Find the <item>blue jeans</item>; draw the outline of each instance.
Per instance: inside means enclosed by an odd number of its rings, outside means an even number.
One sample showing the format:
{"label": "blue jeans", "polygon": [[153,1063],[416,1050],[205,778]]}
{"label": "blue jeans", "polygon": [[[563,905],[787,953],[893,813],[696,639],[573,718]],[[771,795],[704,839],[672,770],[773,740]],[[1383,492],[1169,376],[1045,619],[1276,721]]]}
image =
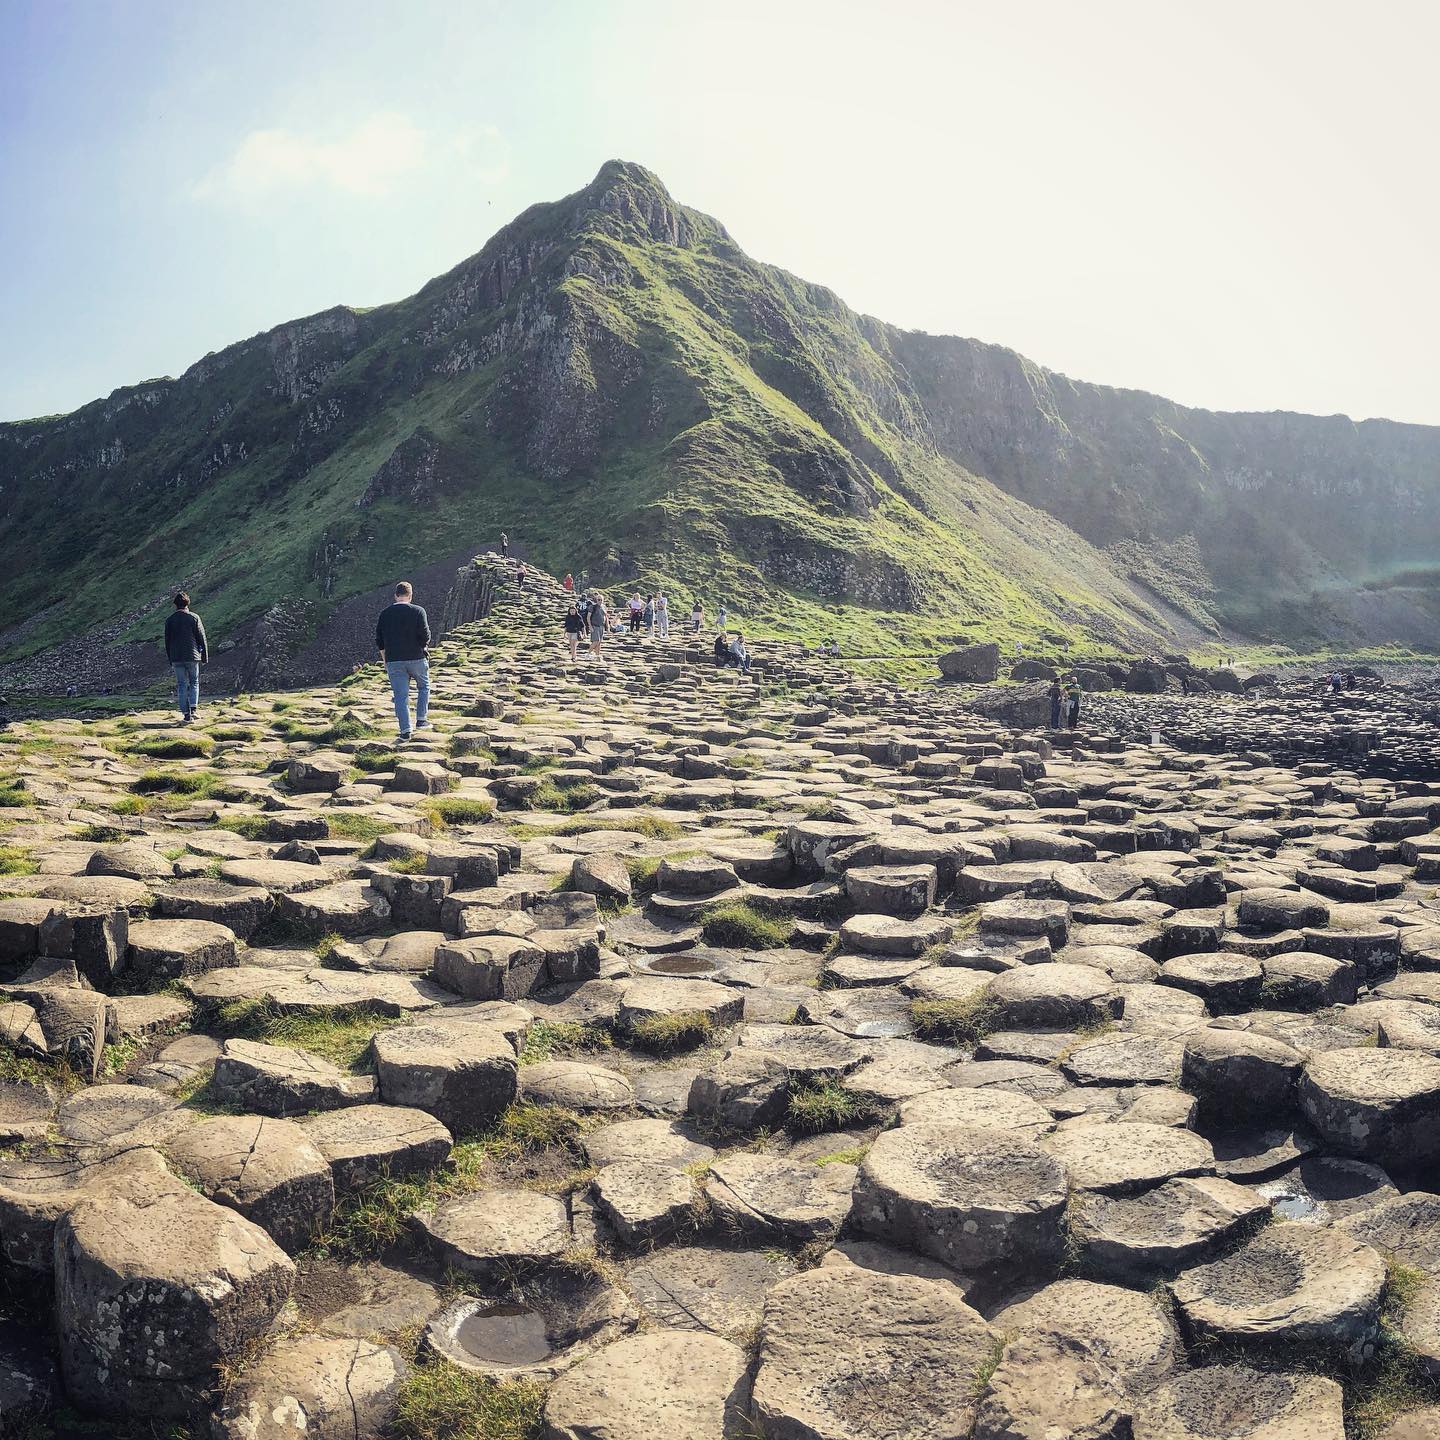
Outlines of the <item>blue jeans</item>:
{"label": "blue jeans", "polygon": [[198,661],[191,662],[172,662],[172,669],[175,675],[177,707],[183,715],[188,717],[198,706],[199,696],[199,677],[200,665]]}
{"label": "blue jeans", "polygon": [[398,726],[401,734],[409,734],[412,730],[409,711],[409,688],[411,680],[415,681],[417,692],[415,726],[425,725],[428,714],[429,686],[428,662],[424,657],[414,660],[386,661],[386,670],[391,686]]}

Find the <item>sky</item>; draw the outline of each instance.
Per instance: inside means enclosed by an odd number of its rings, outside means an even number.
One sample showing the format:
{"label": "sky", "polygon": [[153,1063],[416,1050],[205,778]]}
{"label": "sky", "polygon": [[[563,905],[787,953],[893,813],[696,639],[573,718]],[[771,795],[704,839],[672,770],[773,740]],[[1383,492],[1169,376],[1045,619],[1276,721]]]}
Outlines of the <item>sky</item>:
{"label": "sky", "polygon": [[1075,378],[1148,390],[1206,409],[1295,410],[1440,424],[1440,193],[1433,154],[1440,129],[1440,6],[1421,0],[1366,6],[1322,0],[1031,0],[1023,6],[976,0],[728,0],[722,7],[644,0],[251,0],[231,5],[152,0],[0,0],[0,419],[64,412],[126,384],[181,371],[207,352],[318,309],[395,301],[471,254],[526,205],[582,188],[609,157],[641,162],[680,200],[717,217],[751,255],[833,288],[853,307],[904,327],[996,341]]}

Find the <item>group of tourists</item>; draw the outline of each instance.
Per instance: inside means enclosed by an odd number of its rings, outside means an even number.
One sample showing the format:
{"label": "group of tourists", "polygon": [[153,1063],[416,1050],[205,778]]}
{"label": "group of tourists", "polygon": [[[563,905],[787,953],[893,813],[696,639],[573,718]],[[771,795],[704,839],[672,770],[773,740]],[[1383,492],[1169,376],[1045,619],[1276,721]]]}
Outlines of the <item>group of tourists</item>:
{"label": "group of tourists", "polygon": [[1072,671],[1053,680],[1048,693],[1050,704],[1050,726],[1051,730],[1063,728],[1075,729],[1078,724],[1083,690],[1077,675]]}

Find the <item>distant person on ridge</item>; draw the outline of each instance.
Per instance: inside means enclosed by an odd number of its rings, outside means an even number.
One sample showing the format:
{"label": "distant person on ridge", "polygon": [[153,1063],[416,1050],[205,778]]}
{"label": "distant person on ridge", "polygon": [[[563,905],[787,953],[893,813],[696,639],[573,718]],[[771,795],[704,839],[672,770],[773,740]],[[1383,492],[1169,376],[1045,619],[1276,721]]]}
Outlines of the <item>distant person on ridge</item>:
{"label": "distant person on ridge", "polygon": [[727,624],[728,612],[726,604],[723,600],[719,606],[716,618],[716,624],[722,630],[726,629]]}
{"label": "distant person on ridge", "polygon": [[691,614],[692,633],[698,635],[703,624],[704,614],[703,606],[697,599],[693,604]]}
{"label": "distant person on ridge", "polygon": [[174,596],[174,612],[167,618],[164,628],[164,637],[167,659],[171,665],[176,681],[176,702],[182,718],[181,723],[189,723],[194,720],[199,704],[199,665],[208,660],[208,647],[203,623],[190,609],[190,597],[182,590]]}
{"label": "distant person on ridge", "polygon": [[574,592],[574,583],[572,574],[567,571],[562,581],[563,589],[569,594]]}
{"label": "distant person on ridge", "polygon": [[500,551],[503,558],[508,558],[509,548],[509,541],[508,534],[502,531],[500,535]]}
{"label": "distant person on ridge", "polygon": [[[408,741],[414,729],[428,726],[429,676],[427,654],[431,636],[425,609],[413,603],[411,583],[401,580],[394,588],[394,602],[381,612],[377,622],[375,640],[391,686],[400,739]],[[410,718],[409,687],[413,679],[417,690],[415,721],[413,727]]]}

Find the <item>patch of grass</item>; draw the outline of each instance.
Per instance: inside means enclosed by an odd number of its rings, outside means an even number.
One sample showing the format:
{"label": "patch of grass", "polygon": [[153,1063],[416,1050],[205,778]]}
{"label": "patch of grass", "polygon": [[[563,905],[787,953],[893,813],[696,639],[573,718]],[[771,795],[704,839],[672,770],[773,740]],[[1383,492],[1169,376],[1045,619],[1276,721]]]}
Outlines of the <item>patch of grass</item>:
{"label": "patch of grass", "polygon": [[693,1048],[708,1039],[714,1031],[714,1025],[709,1015],[702,1011],[687,1011],[647,1017],[634,1025],[630,1033],[633,1044],[638,1048],[661,1054]]}
{"label": "patch of grass", "polygon": [[317,957],[323,961],[328,959],[332,956],[339,945],[343,943],[344,937],[335,932],[329,932],[314,943],[313,950]]}
{"label": "patch of grass", "polygon": [[344,1069],[361,1070],[375,1032],[404,1022],[402,1018],[346,1008],[303,1013],[281,1012],[268,998],[222,1002],[207,1014],[210,1027],[229,1037],[306,1050]]}
{"label": "patch of grass", "polygon": [[871,1146],[864,1144],[841,1149],[822,1156],[812,1161],[818,1168],[836,1164],[860,1165]]}
{"label": "patch of grass", "polygon": [[372,740],[379,732],[352,712],[346,712],[327,726],[309,727],[300,722],[282,721],[277,727],[285,740],[307,742],[319,745],[329,745],[344,741]]}
{"label": "patch of grass", "polygon": [[1398,1324],[1427,1283],[1428,1277],[1423,1269],[1398,1260],[1389,1256],[1386,1261],[1386,1286],[1385,1303],[1388,1315]]}
{"label": "patch of grass", "polygon": [[216,727],[209,732],[213,738],[220,741],[253,742],[260,738],[261,733],[258,729],[244,726],[230,725],[222,725]]}
{"label": "patch of grass", "polygon": [[21,783],[12,777],[0,781],[0,808],[22,808],[33,807],[36,803],[35,797],[28,790],[21,788]]}
{"label": "patch of grass", "polygon": [[603,799],[605,793],[588,781],[569,781],[561,782],[545,780],[527,797],[523,808],[561,813],[573,813],[587,808]]}
{"label": "patch of grass", "polygon": [[472,796],[437,796],[424,801],[419,808],[435,828],[445,828],[452,825],[460,826],[485,823],[494,816],[494,804],[490,800]]}
{"label": "patch of grass", "polygon": [[581,1022],[560,1022],[537,1020],[527,1031],[519,1053],[519,1064],[524,1065],[612,1048],[614,1043],[609,1031],[599,1025]]}
{"label": "patch of grass", "polygon": [[224,787],[226,781],[224,776],[214,770],[173,770],[149,769],[133,782],[131,788],[138,795],[167,793],[196,798],[205,797]]}
{"label": "patch of grass", "polygon": [[134,753],[159,759],[206,758],[214,751],[215,741],[208,735],[194,731],[184,734],[173,734],[146,736],[130,741],[128,748]]}
{"label": "patch of grass", "polygon": [[911,1017],[916,1027],[917,1034],[923,1038],[940,1038],[972,1045],[985,1036],[994,1026],[997,1009],[987,990],[983,989],[969,996],[955,999],[912,1001]]}
{"label": "patch of grass", "polygon": [[415,851],[391,860],[387,863],[392,871],[403,874],[425,874],[429,860],[428,853],[421,851]]}
{"label": "patch of grass", "polygon": [[32,858],[30,852],[26,847],[11,845],[2,845],[0,849],[0,875],[20,875],[37,873],[38,865]]}
{"label": "patch of grass", "polygon": [[653,893],[658,883],[658,872],[661,862],[660,857],[627,856],[624,861],[631,883],[633,894],[643,896]]}
{"label": "patch of grass", "polygon": [[101,1077],[111,1077],[125,1070],[145,1047],[144,1041],[137,1037],[126,1037],[112,1044],[104,1045],[100,1067]]}
{"label": "patch of grass", "polygon": [[261,815],[224,815],[218,817],[215,822],[216,826],[240,835],[244,838],[257,841],[265,838],[269,822],[268,817]]}
{"label": "patch of grass", "polygon": [[538,1150],[571,1143],[581,1132],[583,1125],[582,1117],[566,1107],[541,1105],[525,1102],[518,1102],[510,1106],[501,1117],[495,1132],[495,1143],[502,1146],[513,1145],[523,1150]]}
{"label": "patch of grass", "polygon": [[65,1060],[39,1060],[6,1046],[0,1049],[0,1081],[39,1085],[48,1084],[62,1094],[69,1094],[84,1087],[87,1078],[80,1074]]}
{"label": "patch of grass", "polygon": [[382,835],[392,833],[396,828],[395,824],[364,814],[328,809],[323,812],[329,833],[332,837],[343,838],[365,843],[371,843]]}
{"label": "patch of grass", "polygon": [[607,817],[599,826],[592,820],[573,820],[565,821],[543,832],[550,835],[567,836],[587,833],[597,828],[637,834],[653,839],[680,839],[689,833],[682,825],[664,818],[648,814]]}
{"label": "patch of grass", "polygon": [[97,824],[87,824],[76,831],[76,838],[86,842],[103,845],[122,842],[130,838],[129,832],[119,827]]}
{"label": "patch of grass", "polygon": [[542,1433],[542,1414],[546,1388],[536,1380],[498,1382],[468,1372],[445,1360],[413,1368],[400,1388],[390,1434],[396,1440],[538,1440]]}
{"label": "patch of grass", "polygon": [[793,1086],[790,1091],[787,1124],[792,1131],[803,1134],[818,1133],[871,1123],[880,1113],[879,1108],[868,1098],[846,1089],[837,1079],[823,1079]]}
{"label": "patch of grass", "polygon": [[707,946],[756,950],[779,948],[788,944],[794,928],[790,918],[765,913],[751,901],[734,901],[711,907],[702,916],[702,936]]}
{"label": "patch of grass", "polygon": [[977,1366],[970,1383],[971,1394],[977,1399],[983,1395],[1001,1362],[1007,1342],[1004,1337],[998,1337],[992,1344],[990,1352],[986,1359]]}
{"label": "patch of grass", "polygon": [[374,746],[363,746],[351,756],[351,762],[355,769],[366,774],[392,770],[400,758],[399,753],[392,749]]}
{"label": "patch of grass", "polygon": [[150,801],[141,796],[132,794],[118,797],[108,807],[114,814],[130,816],[138,816],[147,813],[151,807]]}

